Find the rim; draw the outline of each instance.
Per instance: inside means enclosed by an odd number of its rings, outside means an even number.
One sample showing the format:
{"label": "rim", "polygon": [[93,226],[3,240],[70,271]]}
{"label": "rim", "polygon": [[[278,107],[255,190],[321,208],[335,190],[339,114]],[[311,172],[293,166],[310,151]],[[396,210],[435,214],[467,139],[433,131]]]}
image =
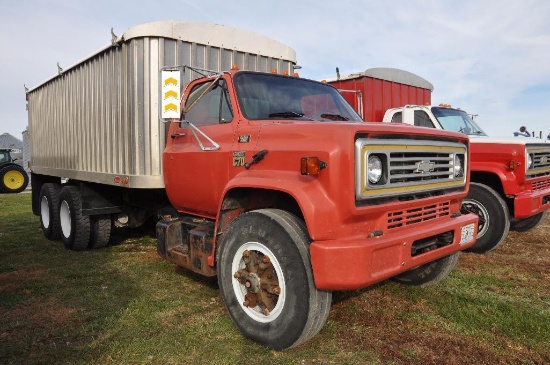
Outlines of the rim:
{"label": "rim", "polygon": [[256,321],[264,323],[270,322],[274,320],[281,314],[284,304],[286,296],[285,281],[282,269],[274,254],[263,244],[256,242],[249,242],[242,245],[237,251],[233,259],[231,268],[233,275],[232,285],[234,293],[243,310],[248,316]]}
{"label": "rim", "polygon": [[60,223],[62,231],[64,237],[68,238],[70,237],[71,229],[71,222],[70,209],[68,205],[67,201],[63,200],[61,204],[59,213],[60,215]]}
{"label": "rim", "polygon": [[486,208],[479,201],[475,200],[465,199],[463,202],[463,206],[466,210],[475,214],[479,216],[478,227],[478,233],[477,238],[481,238],[487,231],[490,224],[490,217],[488,212]]}
{"label": "rim", "polygon": [[43,196],[41,200],[40,211],[42,222],[42,223],[45,229],[49,228],[50,222],[50,213],[48,200],[46,196]]}
{"label": "rim", "polygon": [[24,179],[22,173],[15,171],[11,170],[13,171],[8,171],[4,176],[4,185],[8,188],[12,190],[15,190],[19,188],[23,185],[24,181]]}

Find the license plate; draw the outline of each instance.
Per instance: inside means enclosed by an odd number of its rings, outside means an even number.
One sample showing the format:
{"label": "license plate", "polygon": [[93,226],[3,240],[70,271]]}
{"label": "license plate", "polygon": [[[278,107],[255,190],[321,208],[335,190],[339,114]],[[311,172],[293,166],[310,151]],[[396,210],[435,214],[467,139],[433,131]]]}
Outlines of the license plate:
{"label": "license plate", "polygon": [[460,245],[464,244],[473,240],[475,228],[474,223],[461,227],[461,236]]}

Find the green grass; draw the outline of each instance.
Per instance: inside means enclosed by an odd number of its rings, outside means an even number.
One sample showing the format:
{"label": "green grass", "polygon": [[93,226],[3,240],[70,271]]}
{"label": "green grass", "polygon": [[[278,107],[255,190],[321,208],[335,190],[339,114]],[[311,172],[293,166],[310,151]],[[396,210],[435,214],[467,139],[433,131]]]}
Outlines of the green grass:
{"label": "green grass", "polygon": [[30,194],[0,195],[0,360],[1,364],[234,364],[238,363],[273,364],[430,364],[440,363],[469,364],[550,364],[550,268],[550,240],[547,236],[549,222],[529,233],[512,233],[503,246],[486,255],[463,254],[456,270],[438,286],[424,289],[386,282],[358,291],[335,293],[330,318],[320,334],[304,345],[282,352],[273,351],[244,339],[233,325],[220,300],[216,280],[201,277],[167,263],[156,254],[154,232],[117,231],[115,244],[101,250],[74,252],[66,250],[60,242],[49,241],[43,237],[38,220],[30,211]]}

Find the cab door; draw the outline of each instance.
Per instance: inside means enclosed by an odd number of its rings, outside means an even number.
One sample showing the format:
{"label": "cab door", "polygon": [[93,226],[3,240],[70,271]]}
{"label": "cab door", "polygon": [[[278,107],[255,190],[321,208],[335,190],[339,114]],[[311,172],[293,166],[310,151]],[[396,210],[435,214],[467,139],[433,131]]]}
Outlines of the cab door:
{"label": "cab door", "polygon": [[210,80],[192,86],[183,109],[184,113],[179,124],[173,125],[170,129],[166,148],[163,159],[166,190],[171,203],[180,211],[199,215],[210,218],[214,218],[218,209],[224,188],[228,179],[229,163],[232,158],[231,147],[233,143],[235,124],[233,123],[234,115],[226,82],[222,77],[215,81]]}

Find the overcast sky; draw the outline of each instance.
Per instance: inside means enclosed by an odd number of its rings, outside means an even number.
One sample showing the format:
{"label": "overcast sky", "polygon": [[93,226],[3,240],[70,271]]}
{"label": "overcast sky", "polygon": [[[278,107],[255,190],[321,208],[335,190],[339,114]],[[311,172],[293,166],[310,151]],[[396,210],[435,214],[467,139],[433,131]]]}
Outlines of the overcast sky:
{"label": "overcast sky", "polygon": [[533,131],[542,131],[545,137],[550,131],[550,0],[462,0],[396,0],[384,2],[376,0],[331,0],[279,1],[207,0],[193,1],[173,0],[166,2],[135,0],[130,1],[102,0],[68,1],[27,0],[23,1],[0,0],[0,134],[7,132],[19,138],[27,123],[24,86],[34,87],[57,73],[57,62],[66,67],[72,65],[110,43],[112,26],[117,35],[138,24],[161,20],[197,21],[215,23],[253,31],[291,46],[296,52],[301,76],[319,80],[335,76],[335,67],[339,67],[342,76],[375,67],[395,67],[414,73],[430,81],[435,87],[432,97],[433,104],[447,103],[478,115],[477,121],[487,133],[496,136],[509,136],[523,124]]}

